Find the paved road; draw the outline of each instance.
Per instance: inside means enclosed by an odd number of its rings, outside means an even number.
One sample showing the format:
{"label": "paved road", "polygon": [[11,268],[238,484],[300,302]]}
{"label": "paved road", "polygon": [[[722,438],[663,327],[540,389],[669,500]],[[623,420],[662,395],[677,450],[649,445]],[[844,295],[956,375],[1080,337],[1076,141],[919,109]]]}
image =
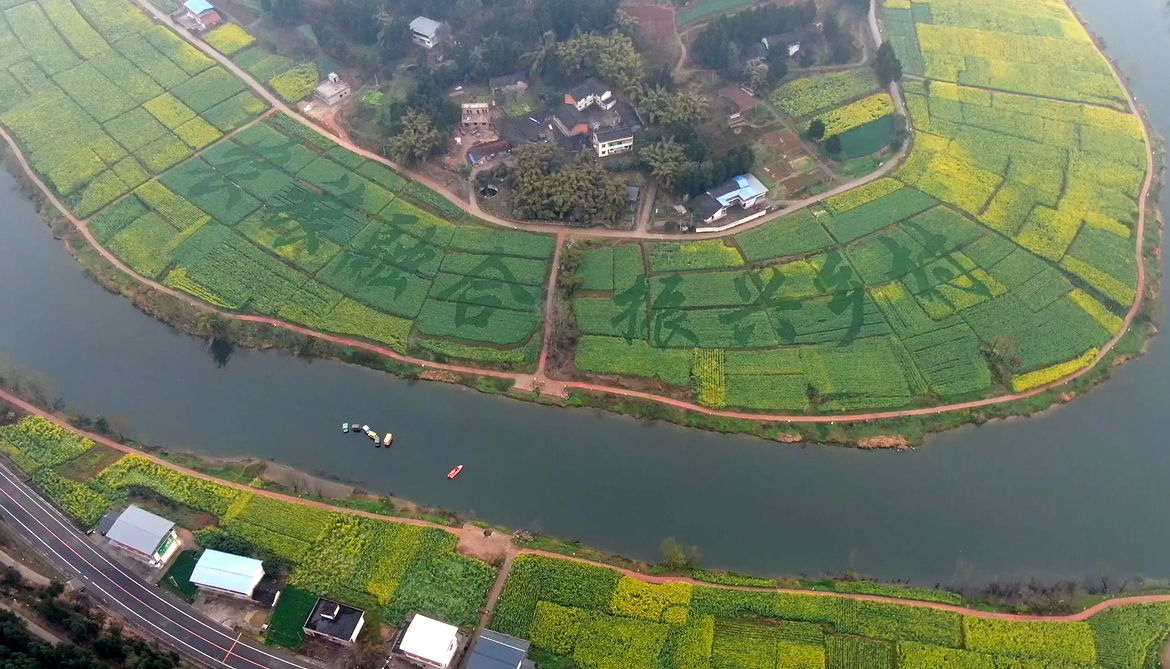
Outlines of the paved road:
{"label": "paved road", "polygon": [[0,464],[0,510],[4,521],[47,558],[67,573],[76,576],[75,583],[100,600],[104,606],[134,627],[157,638],[189,660],[202,666],[242,669],[307,669],[309,665],[296,662],[250,642],[209,621],[154,587],[146,584],[105,555],[54,508],[45,502],[6,467]]}

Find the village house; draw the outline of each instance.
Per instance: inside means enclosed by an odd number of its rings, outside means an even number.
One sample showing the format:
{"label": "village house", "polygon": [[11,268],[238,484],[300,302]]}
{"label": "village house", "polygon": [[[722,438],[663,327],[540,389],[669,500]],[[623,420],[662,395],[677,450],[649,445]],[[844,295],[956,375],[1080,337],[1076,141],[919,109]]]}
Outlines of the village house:
{"label": "village house", "polygon": [[449,669],[454,665],[462,637],[457,627],[415,613],[399,634],[392,648],[392,654],[400,657],[411,663],[426,669]]}
{"label": "village house", "polygon": [[190,576],[190,582],[202,589],[226,596],[244,599],[252,599],[256,587],[264,577],[263,563],[259,560],[208,549],[203,552]]}
{"label": "village house", "polygon": [[440,22],[422,16],[415,18],[409,25],[413,42],[430,50],[439,43],[439,33],[441,25]]}
{"label": "village house", "polygon": [[164,566],[179,549],[180,542],[174,529],[175,523],[133,505],[118,514],[110,513],[99,523],[99,531],[113,544],[125,549],[136,558],[146,562],[157,568]]}
{"label": "village house", "polygon": [[610,129],[600,129],[594,132],[592,142],[598,157],[605,157],[627,152],[632,150],[634,141],[634,134],[632,130],[624,125]]}
{"label": "village house", "polygon": [[319,100],[327,105],[332,105],[347,97],[351,94],[352,90],[350,85],[339,77],[336,73],[331,72],[327,77],[315,90],[315,97]]}
{"label": "village house", "polygon": [[303,627],[304,633],[345,645],[350,645],[356,640],[364,624],[364,611],[323,598],[319,598]]}
{"label": "village house", "polygon": [[703,223],[695,227],[696,232],[714,232],[726,230],[763,216],[767,211],[765,206],[760,206],[763,202],[768,190],[755,176],[749,173],[735,177],[690,200],[689,207]]}
{"label": "village house", "polygon": [[578,111],[582,111],[591,106],[595,105],[605,110],[612,110],[617,101],[610,88],[595,78],[591,77],[584,82],[570,91],[565,96],[565,104],[574,106]]}
{"label": "village house", "polygon": [[512,150],[512,144],[506,140],[499,140],[477,145],[471,148],[467,154],[469,162],[475,167],[502,155],[507,155]]}
{"label": "village house", "polygon": [[491,116],[490,105],[484,102],[461,103],[461,126],[466,129],[472,130],[476,130],[489,127],[491,124]]}
{"label": "village house", "polygon": [[500,93],[511,93],[522,92],[528,89],[529,85],[527,79],[518,73],[488,78],[488,84],[490,89],[493,94]]}
{"label": "village house", "polygon": [[196,26],[199,30],[205,30],[220,23],[222,20],[218,13],[208,0],[187,0],[183,5],[185,12],[185,18]]}

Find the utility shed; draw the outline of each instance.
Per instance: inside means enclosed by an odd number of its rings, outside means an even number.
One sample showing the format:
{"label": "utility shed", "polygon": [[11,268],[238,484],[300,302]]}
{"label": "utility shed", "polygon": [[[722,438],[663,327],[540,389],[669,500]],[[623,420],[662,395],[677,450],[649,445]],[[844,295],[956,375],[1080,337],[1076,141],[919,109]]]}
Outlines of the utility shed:
{"label": "utility shed", "polygon": [[112,542],[127,549],[138,557],[143,558],[158,566],[164,565],[179,547],[178,537],[174,531],[175,523],[132,505],[120,514],[106,533],[106,537]]}
{"label": "utility shed", "polygon": [[190,581],[197,586],[227,595],[244,598],[251,598],[254,590],[264,576],[263,563],[259,560],[208,549],[201,555],[190,577]]}
{"label": "utility shed", "polygon": [[528,669],[536,666],[526,658],[531,643],[525,640],[484,629],[471,648],[465,669]]}

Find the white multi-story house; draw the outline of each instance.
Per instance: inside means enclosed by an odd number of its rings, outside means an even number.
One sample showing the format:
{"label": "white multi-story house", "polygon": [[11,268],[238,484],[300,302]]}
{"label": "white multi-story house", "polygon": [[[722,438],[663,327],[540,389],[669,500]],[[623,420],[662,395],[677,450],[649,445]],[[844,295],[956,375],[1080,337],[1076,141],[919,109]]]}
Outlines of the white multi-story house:
{"label": "white multi-story house", "polygon": [[420,15],[409,24],[412,35],[413,42],[430,50],[439,43],[440,22],[431,19]]}

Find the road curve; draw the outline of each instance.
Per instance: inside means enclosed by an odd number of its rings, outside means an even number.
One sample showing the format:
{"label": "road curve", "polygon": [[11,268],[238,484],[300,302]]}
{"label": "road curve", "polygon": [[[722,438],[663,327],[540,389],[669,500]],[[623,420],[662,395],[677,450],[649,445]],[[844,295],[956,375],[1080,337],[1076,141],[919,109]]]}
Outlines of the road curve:
{"label": "road curve", "polygon": [[66,519],[4,465],[0,464],[0,509],[4,523],[18,533],[34,548],[66,573],[77,576],[76,582],[108,609],[134,628],[151,635],[189,660],[203,666],[239,669],[308,669],[309,664],[303,664],[237,635],[197,614],[188,606],[177,602],[154,586],[147,585],[104,554]]}

